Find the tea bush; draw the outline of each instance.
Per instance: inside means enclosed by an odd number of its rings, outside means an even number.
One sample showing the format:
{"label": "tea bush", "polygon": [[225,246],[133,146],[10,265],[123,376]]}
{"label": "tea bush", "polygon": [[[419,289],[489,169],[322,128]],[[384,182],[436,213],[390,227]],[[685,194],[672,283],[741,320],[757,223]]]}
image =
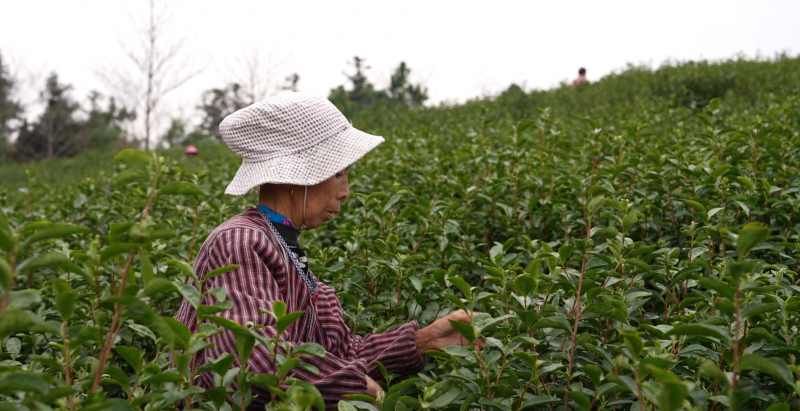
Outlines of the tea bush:
{"label": "tea bush", "polygon": [[[798,262],[800,255],[800,101],[795,58],[766,62],[727,62],[742,72],[755,66],[771,80],[738,99],[736,87],[699,105],[641,91],[642,84],[678,84],[699,68],[688,64],[657,73],[626,72],[583,89],[528,93],[517,90],[503,98],[412,111],[362,112],[354,118],[355,125],[386,137],[388,142],[357,163],[352,172],[351,197],[339,216],[324,228],[302,234],[314,274],[337,290],[350,326],[355,333],[379,332],[414,318],[424,325],[458,308],[477,311],[471,324],[458,329],[469,340],[483,339],[483,349],[453,347],[431,353],[426,370],[404,381],[385,374],[386,396],[376,404],[361,395],[337,406],[342,410],[470,409],[493,410],[789,409],[800,405],[800,356]],[[211,289],[219,303],[198,308],[204,320],[195,334],[172,318],[183,298],[197,305],[201,296],[186,280],[196,277],[190,265],[205,237],[220,223],[241,211],[254,197],[227,197],[221,194],[239,163],[225,148],[201,147],[202,158],[184,162],[127,149],[115,156],[117,170],[71,184],[40,180],[31,172],[21,189],[7,185],[0,197],[0,340],[0,410],[100,409],[172,409],[184,403],[206,410],[245,410],[255,385],[273,394],[273,409],[299,410],[325,407],[314,387],[292,378],[296,354],[324,355],[319,346],[307,345],[290,352],[278,341],[263,339],[247,325],[228,322],[214,314],[227,309],[224,289]],[[223,327],[239,335],[238,351],[199,368],[193,357]],[[245,369],[231,368],[234,357],[247,358],[255,344],[267,345],[282,366],[277,375],[256,375]],[[205,391],[193,383],[195,375],[205,370],[215,374],[218,387]],[[284,328],[298,315],[276,308],[272,314]]]}

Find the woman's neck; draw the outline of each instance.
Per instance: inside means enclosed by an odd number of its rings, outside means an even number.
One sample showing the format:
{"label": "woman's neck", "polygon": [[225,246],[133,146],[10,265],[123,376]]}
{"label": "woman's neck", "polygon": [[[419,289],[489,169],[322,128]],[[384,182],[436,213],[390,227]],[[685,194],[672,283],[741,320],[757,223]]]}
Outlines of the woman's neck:
{"label": "woman's neck", "polygon": [[295,226],[299,227],[300,225],[299,218],[296,218],[294,210],[295,208],[291,196],[284,195],[282,190],[266,190],[262,189],[260,193],[258,204],[263,205],[267,207],[276,213],[280,214],[289,219]]}

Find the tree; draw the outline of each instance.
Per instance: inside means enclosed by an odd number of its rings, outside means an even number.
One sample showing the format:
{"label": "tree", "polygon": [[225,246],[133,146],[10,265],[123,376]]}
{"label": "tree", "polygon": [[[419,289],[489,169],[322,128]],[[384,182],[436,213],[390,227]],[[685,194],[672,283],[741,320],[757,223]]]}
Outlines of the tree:
{"label": "tree", "polygon": [[172,118],[169,127],[166,132],[161,138],[161,143],[168,147],[174,147],[178,145],[185,139],[186,135],[186,123],[182,119],[178,118]]}
{"label": "tree", "polygon": [[348,93],[348,98],[359,106],[359,108],[372,104],[376,99],[374,85],[368,81],[364,72],[372,67],[365,65],[365,59],[355,56],[354,55],[353,61],[348,63],[355,69],[355,73],[351,75],[344,73],[353,86]]}
{"label": "tree", "polygon": [[23,108],[19,101],[14,98],[16,87],[16,82],[4,61],[1,53],[0,56],[0,159],[6,161],[10,155],[10,151],[9,137],[16,131],[17,127],[14,127],[14,122],[18,121],[22,118]]}
{"label": "tree", "polygon": [[219,125],[225,117],[247,105],[247,97],[244,96],[240,84],[233,83],[223,88],[216,88],[208,90],[203,93],[201,103],[198,108],[202,116],[202,121],[200,128],[204,130],[221,141],[222,139],[219,129]]}
{"label": "tree", "polygon": [[286,77],[285,82],[283,89],[284,90],[286,90],[296,92],[298,91],[298,83],[300,78],[298,74],[294,73]]}
{"label": "tree", "polygon": [[415,85],[409,82],[409,75],[411,71],[407,66],[405,62],[401,62],[395,72],[391,77],[390,87],[387,91],[389,98],[401,103],[411,108],[420,106],[428,99],[427,92],[427,88],[419,84]]}
{"label": "tree", "polygon": [[50,159],[62,156],[72,155],[80,149],[78,142],[78,135],[82,125],[75,119],[75,115],[79,108],[78,103],[73,100],[69,94],[72,86],[60,83],[57,74],[53,73],[47,78],[44,90],[40,93],[40,99],[45,107],[44,111],[39,117],[36,123],[32,124],[24,122],[16,142],[16,151],[19,160],[33,160]]}
{"label": "tree", "polygon": [[158,120],[164,97],[200,73],[202,69],[193,64],[191,57],[183,54],[186,44],[185,39],[169,42],[166,35],[171,22],[171,16],[165,7],[156,7],[156,0],[149,0],[149,19],[135,29],[139,42],[131,46],[121,42],[120,45],[130,65],[111,68],[100,68],[97,72],[100,78],[118,99],[137,114],[140,124],[134,126],[134,134],[143,135],[144,149],[149,150],[151,137],[158,125]]}
{"label": "tree", "polygon": [[412,84],[409,80],[411,69],[402,61],[391,77],[389,88],[385,90],[376,90],[375,86],[368,80],[365,73],[370,67],[365,64],[365,59],[355,56],[352,62],[348,62],[356,71],[352,74],[344,73],[350,83],[350,89],[348,90],[341,86],[331,90],[328,99],[348,117],[360,110],[370,107],[381,106],[414,108],[422,105],[427,99],[427,88],[419,84]]}
{"label": "tree", "polygon": [[95,91],[90,93],[89,100],[90,105],[87,118],[83,123],[81,133],[84,136],[82,149],[93,148],[103,149],[117,143],[124,139],[123,123],[131,120],[135,117],[135,113],[129,112],[127,109],[118,107],[114,98],[108,98],[108,103],[104,109],[102,102],[103,96],[99,93]]}
{"label": "tree", "polygon": [[331,90],[328,99],[341,111],[347,116],[353,115],[356,111],[361,109],[374,103],[378,97],[373,84],[368,81],[365,71],[371,68],[365,64],[365,59],[355,55],[352,62],[348,62],[355,70],[354,74],[343,73],[350,82],[350,89],[347,91],[343,85]]}
{"label": "tree", "polygon": [[251,104],[276,94],[282,90],[288,90],[297,91],[297,84],[299,80],[299,76],[296,72],[286,76],[283,85],[280,80],[283,67],[289,56],[279,60],[271,53],[264,55],[257,49],[253,48],[243,57],[235,58],[232,63],[227,65],[231,78],[229,83],[239,85],[240,93],[244,102]]}
{"label": "tree", "polygon": [[95,91],[89,94],[89,107],[85,110],[70,94],[72,87],[60,81],[56,73],[52,73],[47,79],[39,97],[41,103],[44,107],[44,111],[32,124],[25,120],[20,128],[15,144],[15,157],[17,161],[35,161],[75,155],[87,148],[106,148],[119,141],[124,135],[121,125],[130,118],[131,114],[123,108],[118,108],[113,98],[109,99],[107,104],[103,104],[103,96]]}

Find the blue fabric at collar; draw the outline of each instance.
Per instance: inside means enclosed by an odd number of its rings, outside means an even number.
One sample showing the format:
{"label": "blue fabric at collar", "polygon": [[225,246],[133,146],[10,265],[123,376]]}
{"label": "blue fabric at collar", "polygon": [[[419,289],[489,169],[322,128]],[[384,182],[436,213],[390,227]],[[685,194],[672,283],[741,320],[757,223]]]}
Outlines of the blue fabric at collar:
{"label": "blue fabric at collar", "polygon": [[269,208],[263,205],[257,205],[261,210],[267,214],[271,222],[286,225],[286,221],[290,221],[289,219],[281,214],[275,212]]}

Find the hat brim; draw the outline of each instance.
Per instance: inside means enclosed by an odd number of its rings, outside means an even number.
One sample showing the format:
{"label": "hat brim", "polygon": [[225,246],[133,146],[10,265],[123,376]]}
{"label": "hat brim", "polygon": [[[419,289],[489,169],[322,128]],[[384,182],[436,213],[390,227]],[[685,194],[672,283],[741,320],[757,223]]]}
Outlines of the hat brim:
{"label": "hat brim", "polygon": [[318,184],[333,176],[354,163],[370,151],[386,140],[382,137],[369,134],[349,126],[346,130],[324,141],[311,149],[258,162],[243,161],[234,178],[227,187],[225,193],[231,195],[244,195],[251,190],[264,184],[291,184],[303,186],[310,186]]}

